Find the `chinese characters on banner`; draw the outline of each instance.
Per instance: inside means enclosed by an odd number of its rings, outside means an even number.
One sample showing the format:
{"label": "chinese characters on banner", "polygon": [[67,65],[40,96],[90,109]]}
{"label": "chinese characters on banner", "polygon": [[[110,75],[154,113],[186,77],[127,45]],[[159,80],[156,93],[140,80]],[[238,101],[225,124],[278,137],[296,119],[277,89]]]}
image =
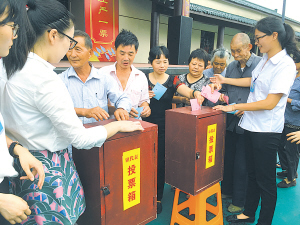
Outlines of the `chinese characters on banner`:
{"label": "chinese characters on banner", "polygon": [[119,0],[85,0],[85,25],[86,33],[88,33],[92,39],[93,45],[94,56],[90,57],[90,61],[116,61],[115,57],[114,44],[115,38],[117,37],[119,30]]}
{"label": "chinese characters on banner", "polygon": [[207,139],[206,156],[206,169],[211,167],[215,165],[215,156],[216,140],[216,136],[217,124],[212,124],[214,125],[209,125],[207,128]]}
{"label": "chinese characters on banner", "polygon": [[130,208],[140,203],[140,148],[132,150],[123,153],[123,209],[124,211],[129,208]]}

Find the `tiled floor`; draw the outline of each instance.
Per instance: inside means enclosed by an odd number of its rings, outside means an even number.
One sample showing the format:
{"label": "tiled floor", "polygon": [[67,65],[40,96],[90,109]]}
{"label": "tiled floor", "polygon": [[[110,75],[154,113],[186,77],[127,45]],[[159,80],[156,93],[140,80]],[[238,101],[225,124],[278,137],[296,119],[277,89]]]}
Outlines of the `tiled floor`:
{"label": "tiled floor", "polygon": [[[300,178],[297,186],[285,189],[278,188],[278,193],[277,204],[272,225],[300,225]],[[174,192],[169,185],[165,185],[164,197],[162,202],[163,206],[163,210],[161,214],[158,215],[157,219],[147,224],[149,225],[168,225],[170,224],[172,209],[173,202]],[[223,207],[224,225],[230,224],[225,220],[226,216],[231,214],[227,212],[227,208],[230,203],[231,199],[224,199],[223,202]],[[256,217],[258,218],[260,208],[258,208]],[[277,183],[281,181],[281,179],[277,179]],[[240,223],[240,225],[247,224],[245,223]],[[298,169],[298,173],[300,174],[300,169]],[[282,170],[278,169],[277,168],[277,172]]]}

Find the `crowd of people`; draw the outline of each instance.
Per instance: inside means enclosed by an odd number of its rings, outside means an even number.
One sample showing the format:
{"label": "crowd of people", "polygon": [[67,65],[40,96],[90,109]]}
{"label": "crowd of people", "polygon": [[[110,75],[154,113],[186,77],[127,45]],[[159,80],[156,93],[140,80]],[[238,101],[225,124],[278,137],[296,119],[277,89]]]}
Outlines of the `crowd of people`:
{"label": "crowd of people", "polygon": [[[85,209],[84,191],[71,156],[72,146],[82,150],[101,146],[105,140],[118,132],[130,132],[144,129],[139,122],[128,121],[129,117],[147,121],[158,125],[157,204],[157,213],[163,212],[162,202],[165,179],[165,111],[172,108],[172,103],[176,103],[176,107],[184,107],[190,105],[190,99],[197,99],[198,104],[227,112],[224,164],[224,177],[221,183],[222,191],[222,198],[232,198],[232,203],[227,210],[234,214],[226,218],[228,222],[254,222],[259,201],[261,200],[261,208],[258,225],[271,225],[277,198],[277,187],[284,188],[295,186],[299,161],[300,125],[299,119],[300,101],[299,89],[300,52],[296,45],[294,32],[292,27],[273,17],[267,17],[257,22],[254,35],[256,44],[264,56],[260,57],[251,52],[252,46],[249,36],[244,33],[238,33],[232,38],[229,51],[224,48],[215,49],[210,56],[203,48],[192,51],[188,59],[189,73],[176,76],[166,74],[169,64],[169,50],[163,46],[157,46],[150,49],[148,60],[154,71],[146,75],[132,65],[138,51],[139,43],[135,33],[122,29],[115,41],[116,63],[97,69],[88,61],[93,53],[93,43],[88,34],[79,30],[74,30],[74,17],[62,4],[55,0],[29,0],[26,7],[24,1],[4,0],[0,2],[0,91],[0,224],[42,224],[46,222],[59,222],[63,224],[74,224]],[[216,104],[201,96],[202,88],[208,85],[222,94]],[[66,71],[57,75],[52,64],[60,61],[66,55],[71,65]],[[106,125],[85,129],[83,124],[109,119],[117,120]],[[157,83],[164,86],[166,90],[161,98],[156,98],[153,90]],[[282,172],[277,172],[278,176],[284,178],[280,183],[276,184],[276,173],[277,151],[282,165]],[[234,61],[228,63],[232,54]],[[9,193],[9,185],[13,193]]]}

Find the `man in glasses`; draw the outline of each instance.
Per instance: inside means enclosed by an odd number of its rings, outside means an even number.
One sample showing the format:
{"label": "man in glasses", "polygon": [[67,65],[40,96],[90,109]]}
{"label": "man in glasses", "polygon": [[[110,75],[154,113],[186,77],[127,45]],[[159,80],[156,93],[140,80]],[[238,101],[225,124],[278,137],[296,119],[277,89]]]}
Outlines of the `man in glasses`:
{"label": "man in glasses", "polygon": [[82,31],[76,30],[74,33],[74,39],[70,37],[70,49],[66,55],[71,65],[72,66],[59,75],[65,84],[72,98],[74,104],[75,110],[77,114],[84,124],[106,119],[110,117],[108,109],[108,98],[113,105],[114,105],[116,109],[113,114],[117,120],[129,120],[129,113],[131,109],[131,102],[127,95],[118,90],[117,83],[112,77],[101,74],[99,72],[89,61],[89,59],[93,53],[91,39],[88,34]]}
{"label": "man in glasses", "polygon": [[225,49],[224,48],[220,48],[213,51],[212,56],[211,62],[212,68],[204,70],[203,73],[205,76],[209,77],[213,77],[215,73],[216,74],[220,74],[223,76],[225,76],[226,72],[226,67],[231,56],[229,52]]}
{"label": "man in glasses", "polygon": [[[225,144],[224,169],[223,181],[221,183],[222,193],[222,197],[232,197],[232,204],[229,204],[228,211],[232,213],[238,213],[242,211],[244,207],[246,195],[247,180],[246,157],[244,141],[244,130],[240,127],[238,125],[243,112],[239,111],[233,114],[227,114]],[[233,38],[230,45],[231,49],[231,53],[235,60],[228,65],[225,76],[227,80],[231,79],[236,79],[238,82],[243,79],[251,79],[252,72],[261,59],[261,57],[257,56],[253,53],[251,53],[252,45],[249,36],[244,33],[238,33]],[[224,102],[224,95],[229,96],[229,104],[236,103],[246,103],[250,90],[249,85],[248,87],[231,85],[226,83],[221,75],[214,75],[217,77],[210,80],[216,79],[218,82],[223,83],[222,88],[220,91],[222,93],[220,100]]]}

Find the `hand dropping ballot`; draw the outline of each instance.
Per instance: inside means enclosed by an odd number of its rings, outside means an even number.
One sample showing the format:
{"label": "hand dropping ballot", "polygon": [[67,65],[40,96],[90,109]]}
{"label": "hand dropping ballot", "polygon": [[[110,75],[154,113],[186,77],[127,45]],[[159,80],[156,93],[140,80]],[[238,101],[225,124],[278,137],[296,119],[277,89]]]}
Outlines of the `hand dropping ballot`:
{"label": "hand dropping ballot", "polygon": [[197,99],[190,99],[191,107],[193,112],[194,111],[201,110],[201,104],[200,106]]}
{"label": "hand dropping ballot", "polygon": [[160,100],[160,99],[166,91],[168,89],[162,85],[161,84],[157,82],[155,86],[152,91],[153,91],[155,95],[156,96],[152,97],[158,100]]}
{"label": "hand dropping ballot", "polygon": [[212,94],[211,87],[207,85],[208,86],[205,86],[203,87],[201,92],[202,96],[214,103],[216,103],[218,100],[221,94],[222,93],[220,93],[216,90],[215,89],[213,93]]}
{"label": "hand dropping ballot", "polygon": [[224,94],[223,98],[227,104],[228,106],[229,102],[229,97],[225,95]]}
{"label": "hand dropping ballot", "polygon": [[139,118],[143,110],[143,107],[138,107],[137,109],[136,107],[137,113],[138,111],[137,117],[134,118]]}

